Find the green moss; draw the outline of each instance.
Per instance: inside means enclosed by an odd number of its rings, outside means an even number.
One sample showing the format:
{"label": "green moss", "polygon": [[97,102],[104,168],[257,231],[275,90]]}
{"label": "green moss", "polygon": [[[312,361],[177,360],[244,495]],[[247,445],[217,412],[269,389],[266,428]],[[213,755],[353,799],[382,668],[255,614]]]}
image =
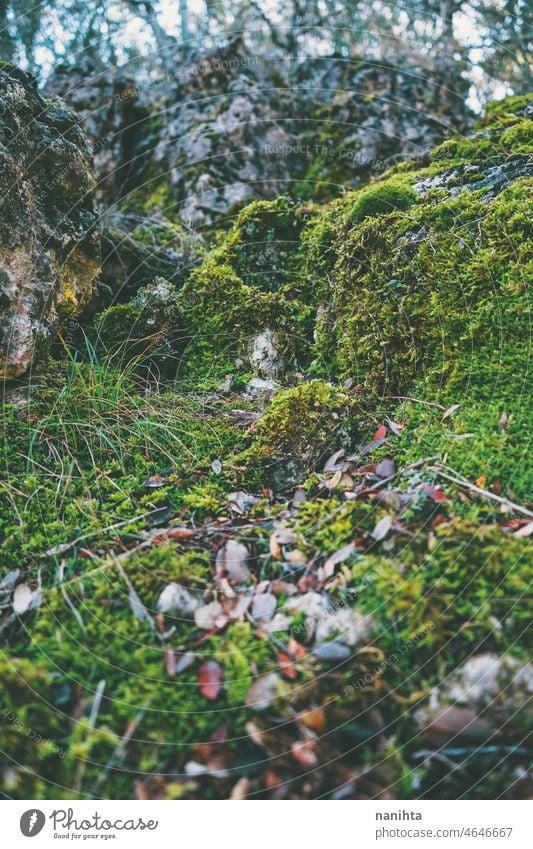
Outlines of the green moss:
{"label": "green moss", "polygon": [[[112,365],[95,361],[91,364],[48,363],[46,385],[32,387],[27,404],[3,408],[4,439],[3,450],[5,479],[0,486],[0,522],[2,526],[4,557],[0,563],[5,569],[35,562],[45,550],[87,535],[97,546],[106,545],[104,529],[131,518],[131,525],[124,525],[125,535],[145,525],[147,520],[133,521],[166,501],[176,510],[195,510],[198,517],[216,507],[215,495],[222,499],[223,493],[234,486],[231,480],[232,457],[243,451],[247,435],[229,415],[233,400],[207,403],[180,393],[176,389],[145,396],[136,388],[131,368],[123,371]],[[143,482],[154,473],[165,473],[166,484],[158,489],[147,489]],[[209,466],[214,458],[223,458],[223,473],[216,477]],[[208,471],[216,480],[206,483],[200,476]],[[187,504],[188,492],[193,503]]]}
{"label": "green moss", "polygon": [[[439,683],[439,678],[458,666],[474,652],[523,653],[523,634],[526,627],[527,612],[524,604],[532,576],[527,570],[528,546],[523,541],[505,539],[499,528],[459,522],[438,527],[434,537],[423,537],[407,546],[403,545],[397,555],[382,557],[362,557],[352,569],[356,585],[371,578],[369,585],[362,593],[359,602],[360,609],[374,617],[380,624],[378,643],[385,653],[395,652],[421,631],[425,634],[416,647],[417,664],[426,666],[422,675],[430,685]],[[414,659],[405,651],[394,665],[394,674],[410,674]]]}
{"label": "green moss", "polygon": [[176,373],[179,352],[183,349],[183,336],[182,321],[178,295],[171,284],[161,278],[156,278],[151,284],[141,289],[129,303],[110,307],[98,316],[95,323],[95,345],[98,352],[119,355],[122,362],[128,363],[132,360],[140,360],[145,365],[153,365],[165,372]]}
{"label": "green moss", "polygon": [[273,485],[299,480],[316,465],[327,452],[333,452],[338,444],[348,442],[357,431],[362,415],[362,406],[345,392],[322,380],[314,380],[278,393],[253,429],[253,445],[241,456],[247,466],[247,475],[253,475],[252,469],[256,468],[267,475]]}
{"label": "green moss", "polygon": [[406,182],[395,181],[391,180],[373,185],[358,192],[348,217],[348,224],[354,225],[360,223],[366,218],[389,214],[398,211],[407,211],[417,200],[417,195]]}
{"label": "green moss", "polygon": [[272,202],[256,202],[246,207],[238,216],[233,228],[201,266],[194,270],[182,293],[183,312],[191,338],[185,367],[203,373],[221,363],[227,369],[236,357],[244,354],[253,336],[267,330],[275,333],[279,341],[280,355],[292,366],[309,356],[313,319],[313,292],[301,271],[299,238],[307,213],[285,198]]}

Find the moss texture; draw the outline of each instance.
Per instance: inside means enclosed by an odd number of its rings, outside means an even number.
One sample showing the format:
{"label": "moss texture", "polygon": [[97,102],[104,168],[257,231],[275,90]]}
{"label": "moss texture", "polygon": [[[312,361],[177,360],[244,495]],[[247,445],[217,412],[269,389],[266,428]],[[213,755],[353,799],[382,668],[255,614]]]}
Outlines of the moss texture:
{"label": "moss texture", "polygon": [[[247,206],[181,290],[161,279],[98,316],[81,364],[65,352],[4,408],[4,473],[0,486],[0,518],[5,543],[0,562],[3,575],[14,569],[42,595],[40,606],[5,623],[0,669],[7,680],[0,739],[11,760],[2,773],[2,788],[15,798],[96,796],[130,798],[135,780],[152,774],[183,775],[186,762],[206,760],[221,735],[243,773],[255,776],[263,760],[288,757],[303,719],[321,716],[315,744],[327,766],[349,752],[342,768],[367,767],[399,798],[415,797],[431,786],[431,771],[414,757],[422,746],[415,713],[445,676],[480,651],[525,660],[530,547],[518,518],[468,486],[526,504],[532,480],[525,459],[530,408],[526,389],[530,320],[527,285],[531,272],[529,191],[523,159],[531,128],[525,99],[514,99],[492,107],[472,139],[450,139],[423,163],[410,163],[320,209],[282,199]],[[297,611],[270,637],[248,616],[203,634],[190,618],[157,620],[157,598],[168,582],[177,582],[206,602],[221,593],[215,555],[229,538],[246,545],[251,569],[245,586],[275,587],[276,613],[284,614],[289,599],[320,591],[334,610],[369,617],[370,627],[351,652],[333,663],[319,660],[308,635],[309,613]],[[268,329],[278,337],[286,373],[259,400],[242,392],[253,372],[243,361],[251,338]],[[513,786],[513,764],[491,768],[455,770],[442,793],[489,799]],[[279,673],[279,653],[293,637],[304,647],[293,677],[281,676],[268,713],[258,716],[246,702],[250,686],[265,674]],[[166,797],[217,795],[216,777],[166,780]],[[206,659],[220,664],[224,681],[216,703],[206,700],[198,688],[198,669]],[[192,538],[147,543],[151,531],[162,524],[192,529]],[[190,666],[174,678],[165,666],[165,652],[196,652]],[[94,728],[89,720],[98,687],[105,687]],[[138,723],[129,745],[115,754],[130,722]],[[279,749],[262,748],[262,729],[269,741],[280,735]],[[342,459],[339,472],[323,465],[332,454]],[[322,579],[329,557],[348,547]],[[335,774],[324,794],[344,780]],[[276,547],[273,532],[289,540]],[[438,477],[444,470],[461,483]]]}

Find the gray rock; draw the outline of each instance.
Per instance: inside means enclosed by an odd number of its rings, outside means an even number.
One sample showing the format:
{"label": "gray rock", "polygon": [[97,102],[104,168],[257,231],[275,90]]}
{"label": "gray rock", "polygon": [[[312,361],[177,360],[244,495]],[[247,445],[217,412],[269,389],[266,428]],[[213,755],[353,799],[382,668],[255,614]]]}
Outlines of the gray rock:
{"label": "gray rock", "polygon": [[0,377],[12,378],[24,373],[31,364],[37,346],[41,347],[54,336],[56,330],[87,303],[92,294],[100,263],[99,243],[94,198],[94,180],[87,140],[77,125],[75,115],[59,102],[44,103],[32,79],[14,66],[4,65],[0,69],[0,195],[3,206],[0,217]]}

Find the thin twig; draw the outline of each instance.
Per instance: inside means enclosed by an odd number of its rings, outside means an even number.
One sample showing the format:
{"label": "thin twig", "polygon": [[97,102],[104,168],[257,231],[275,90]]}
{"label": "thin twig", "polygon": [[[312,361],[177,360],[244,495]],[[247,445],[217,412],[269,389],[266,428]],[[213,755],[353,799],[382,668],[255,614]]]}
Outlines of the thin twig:
{"label": "thin twig", "polygon": [[[98,684],[94,699],[92,704],[88,722],[86,739],[88,739],[95,726],[101,703],[106,683],[105,679],[101,679]],[[81,790],[87,762],[87,759],[80,760],[74,785],[74,791],[78,796]]]}
{"label": "thin twig", "polygon": [[464,488],[474,492],[490,500],[492,500],[509,508],[513,511],[533,519],[533,512],[522,506],[506,498],[493,493],[474,484],[461,476],[455,477],[442,471],[442,467],[438,466],[432,467],[438,476]]}
{"label": "thin twig", "polygon": [[406,396],[400,395],[401,396],[394,395],[390,395],[385,397],[396,400],[403,400],[412,402],[420,404],[425,406],[438,408],[444,412],[446,411],[446,406],[442,405],[435,402],[430,402],[410,396]]}
{"label": "thin twig", "polygon": [[94,797],[106,779],[109,773],[124,754],[127,746],[141,722],[149,705],[148,701],[137,713],[133,720],[128,725],[124,734],[111,755],[104,768],[101,772],[91,791],[91,795]]}

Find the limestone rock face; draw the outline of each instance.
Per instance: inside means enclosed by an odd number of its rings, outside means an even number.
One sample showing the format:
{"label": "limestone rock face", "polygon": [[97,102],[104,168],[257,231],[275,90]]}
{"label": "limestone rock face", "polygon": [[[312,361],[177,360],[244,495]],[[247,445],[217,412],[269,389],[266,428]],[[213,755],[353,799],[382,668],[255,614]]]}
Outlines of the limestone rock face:
{"label": "limestone rock face", "polygon": [[45,90],[60,93],[75,110],[94,144],[99,192],[110,203],[136,189],[148,201],[154,193],[164,198],[165,209],[194,227],[209,226],[252,199],[272,199],[285,193],[304,199],[327,200],[339,194],[342,187],[358,187],[399,160],[422,156],[451,131],[463,131],[471,120],[464,102],[467,89],[451,93],[448,80],[437,78],[436,72],[416,66],[397,67],[351,59],[290,59],[274,61],[251,54],[241,39],[235,39],[223,47],[189,55],[177,63],[175,75],[128,78],[121,69],[97,71],[79,66],[56,69]]}
{"label": "limestone rock face", "polygon": [[9,379],[23,374],[30,365],[38,344],[50,338],[64,321],[82,307],[90,297],[99,267],[99,245],[93,196],[94,183],[88,147],[72,113],[59,102],[45,102],[38,93],[32,78],[13,66],[2,66],[0,77],[0,377]]}

